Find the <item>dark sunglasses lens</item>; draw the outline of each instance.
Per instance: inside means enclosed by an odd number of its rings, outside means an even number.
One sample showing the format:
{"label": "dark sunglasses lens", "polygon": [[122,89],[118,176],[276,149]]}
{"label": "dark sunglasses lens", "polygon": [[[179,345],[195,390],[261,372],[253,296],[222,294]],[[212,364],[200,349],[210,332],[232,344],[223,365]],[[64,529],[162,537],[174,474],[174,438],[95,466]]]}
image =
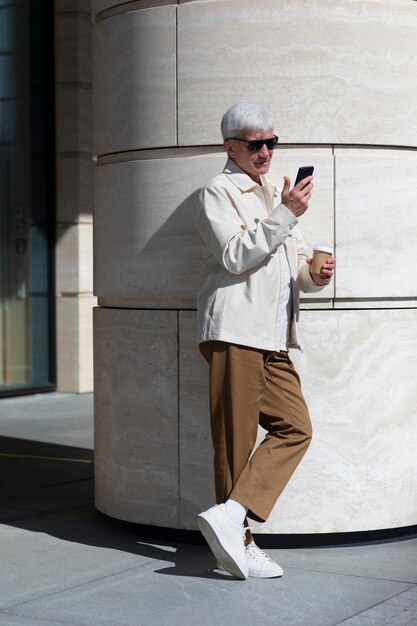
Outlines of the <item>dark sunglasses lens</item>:
{"label": "dark sunglasses lens", "polygon": [[258,151],[261,149],[265,142],[260,140],[255,140],[253,141],[249,141],[247,145],[247,146],[250,151]]}
{"label": "dark sunglasses lens", "polygon": [[268,150],[272,150],[277,144],[278,140],[278,138],[274,136],[274,137],[264,140],[259,140],[249,141],[248,144],[248,149],[252,151],[257,151],[261,150],[264,144],[266,145]]}

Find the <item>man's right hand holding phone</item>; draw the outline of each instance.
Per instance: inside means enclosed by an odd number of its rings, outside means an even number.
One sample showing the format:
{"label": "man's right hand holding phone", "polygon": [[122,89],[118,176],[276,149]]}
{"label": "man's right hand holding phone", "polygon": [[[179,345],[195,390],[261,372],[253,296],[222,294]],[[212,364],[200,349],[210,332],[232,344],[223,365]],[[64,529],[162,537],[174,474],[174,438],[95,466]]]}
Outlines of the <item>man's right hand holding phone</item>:
{"label": "man's right hand holding phone", "polygon": [[297,182],[293,189],[289,189],[291,185],[290,180],[287,176],[284,176],[284,186],[281,193],[281,201],[296,217],[300,217],[307,210],[309,201],[312,195],[313,183],[313,176],[310,175]]}

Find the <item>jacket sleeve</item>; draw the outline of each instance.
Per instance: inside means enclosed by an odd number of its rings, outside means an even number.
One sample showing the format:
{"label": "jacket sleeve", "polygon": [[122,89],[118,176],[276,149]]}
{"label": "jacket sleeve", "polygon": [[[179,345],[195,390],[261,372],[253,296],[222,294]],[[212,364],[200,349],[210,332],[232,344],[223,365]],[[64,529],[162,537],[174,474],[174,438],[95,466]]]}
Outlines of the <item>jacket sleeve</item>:
{"label": "jacket sleeve", "polygon": [[297,218],[283,204],[278,204],[266,219],[258,220],[255,228],[249,230],[232,203],[224,189],[212,185],[204,188],[200,195],[196,218],[196,228],[199,235],[213,256],[230,272],[234,274],[239,274],[260,264],[284,242],[291,230],[297,223]]}

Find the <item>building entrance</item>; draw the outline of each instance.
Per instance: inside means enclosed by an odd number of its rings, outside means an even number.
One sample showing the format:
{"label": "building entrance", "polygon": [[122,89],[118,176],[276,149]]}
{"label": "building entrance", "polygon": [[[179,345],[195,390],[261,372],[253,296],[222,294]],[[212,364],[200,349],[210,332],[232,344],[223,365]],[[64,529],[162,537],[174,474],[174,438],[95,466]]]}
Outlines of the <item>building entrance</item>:
{"label": "building entrance", "polygon": [[22,0],[0,2],[0,280],[0,396],[54,389],[54,360],[53,261],[54,207],[53,127],[54,123],[52,57],[52,9],[49,2]]}

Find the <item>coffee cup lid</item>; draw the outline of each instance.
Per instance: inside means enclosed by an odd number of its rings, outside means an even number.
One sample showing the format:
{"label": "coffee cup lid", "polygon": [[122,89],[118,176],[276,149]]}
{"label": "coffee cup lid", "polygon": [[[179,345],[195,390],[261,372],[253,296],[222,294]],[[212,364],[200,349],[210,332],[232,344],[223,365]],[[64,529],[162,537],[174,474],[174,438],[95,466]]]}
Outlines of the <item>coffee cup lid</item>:
{"label": "coffee cup lid", "polygon": [[320,245],[314,246],[314,248],[315,251],[325,252],[331,254],[333,254],[333,248],[326,246]]}

